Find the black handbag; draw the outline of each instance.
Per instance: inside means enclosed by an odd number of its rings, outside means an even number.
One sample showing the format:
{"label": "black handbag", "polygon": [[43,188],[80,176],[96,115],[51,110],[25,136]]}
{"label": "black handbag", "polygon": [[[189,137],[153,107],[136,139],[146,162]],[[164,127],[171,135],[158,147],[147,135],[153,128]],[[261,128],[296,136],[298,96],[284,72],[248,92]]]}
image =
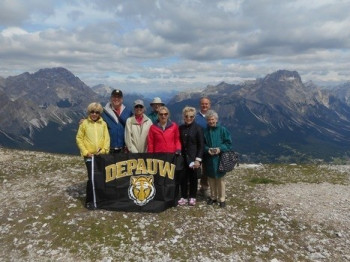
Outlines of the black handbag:
{"label": "black handbag", "polygon": [[227,152],[223,152],[220,154],[219,165],[219,172],[229,172],[233,170],[236,165],[239,166],[239,156],[236,152],[232,151],[225,151]]}
{"label": "black handbag", "polygon": [[198,167],[200,168],[195,168],[194,171],[196,175],[197,179],[201,179],[202,178],[202,174],[203,170],[202,172],[202,167]]}

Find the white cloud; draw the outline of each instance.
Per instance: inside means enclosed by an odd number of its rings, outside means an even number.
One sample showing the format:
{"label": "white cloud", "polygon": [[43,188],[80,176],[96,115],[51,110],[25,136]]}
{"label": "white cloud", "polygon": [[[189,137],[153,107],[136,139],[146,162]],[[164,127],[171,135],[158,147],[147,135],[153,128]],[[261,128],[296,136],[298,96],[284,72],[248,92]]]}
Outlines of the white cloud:
{"label": "white cloud", "polygon": [[22,28],[16,27],[9,27],[5,29],[1,32],[1,35],[6,38],[11,38],[17,35],[24,35],[28,34],[27,31],[23,30]]}
{"label": "white cloud", "polygon": [[2,26],[19,26],[29,21],[30,21],[30,17],[38,11],[48,14],[52,12],[55,0],[47,0],[43,1],[39,0],[4,0],[0,2],[0,22]]}
{"label": "white cloud", "polygon": [[11,0],[13,1],[0,1],[0,76],[12,75],[27,71],[33,72],[41,68],[56,66],[62,66],[70,70],[89,85],[102,83],[125,86],[136,90],[174,88],[181,89],[218,83],[222,81],[233,82],[260,77],[279,69],[297,70],[304,80],[343,82],[349,80],[348,72],[350,57],[350,19],[348,15],[350,8],[350,0],[333,1],[319,0],[305,1],[299,0],[286,2],[274,0],[259,1],[247,0],[223,0],[219,1],[205,0],[190,1],[138,0],[121,1],[107,0],[75,0],[69,1]]}
{"label": "white cloud", "polygon": [[108,11],[96,9],[96,5],[88,4],[90,3],[85,1],[83,2],[67,2],[60,7],[56,9],[52,15],[44,17],[40,16],[33,18],[33,23],[42,23],[50,27],[59,28],[68,28],[72,29],[86,26],[90,24],[99,24],[112,21],[114,20],[114,14]]}
{"label": "white cloud", "polygon": [[244,1],[245,0],[233,0],[235,1],[230,0],[226,0],[224,1],[219,1],[217,5],[217,6],[226,12],[232,13],[235,14],[239,13],[241,10],[241,6]]}

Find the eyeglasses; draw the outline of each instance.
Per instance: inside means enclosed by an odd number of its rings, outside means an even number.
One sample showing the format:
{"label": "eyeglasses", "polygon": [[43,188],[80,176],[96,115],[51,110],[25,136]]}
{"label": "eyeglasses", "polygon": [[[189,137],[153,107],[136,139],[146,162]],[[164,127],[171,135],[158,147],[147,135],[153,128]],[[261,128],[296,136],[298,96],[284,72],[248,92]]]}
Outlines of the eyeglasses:
{"label": "eyeglasses", "polygon": [[195,117],[192,115],[185,115],[185,118],[188,118],[193,119]]}
{"label": "eyeglasses", "polygon": [[98,111],[90,111],[90,114],[98,114],[99,116],[100,112]]}
{"label": "eyeglasses", "polygon": [[168,116],[168,113],[159,113],[160,116]]}
{"label": "eyeglasses", "polygon": [[137,105],[133,108],[143,108],[143,106],[141,105]]}

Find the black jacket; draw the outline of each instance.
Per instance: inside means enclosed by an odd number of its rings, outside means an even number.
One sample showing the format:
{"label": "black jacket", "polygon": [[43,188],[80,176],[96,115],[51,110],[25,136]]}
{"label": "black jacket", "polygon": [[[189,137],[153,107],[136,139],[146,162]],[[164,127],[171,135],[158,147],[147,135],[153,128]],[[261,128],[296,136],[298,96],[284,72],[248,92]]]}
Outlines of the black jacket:
{"label": "black jacket", "polygon": [[202,127],[197,124],[193,121],[190,125],[184,124],[183,124],[179,127],[180,135],[180,139],[182,147],[182,154],[187,164],[187,165],[194,161],[197,158],[203,159],[204,141],[204,139]]}

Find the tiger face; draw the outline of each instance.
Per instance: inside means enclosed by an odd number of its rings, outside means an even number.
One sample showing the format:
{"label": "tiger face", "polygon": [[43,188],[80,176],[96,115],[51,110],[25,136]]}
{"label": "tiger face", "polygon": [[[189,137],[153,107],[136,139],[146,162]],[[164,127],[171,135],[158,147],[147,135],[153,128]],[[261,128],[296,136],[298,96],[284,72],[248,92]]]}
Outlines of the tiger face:
{"label": "tiger face", "polygon": [[128,189],[129,198],[133,200],[136,205],[142,206],[146,204],[151,200],[154,198],[156,190],[153,184],[153,176],[131,176],[130,178],[130,182],[129,191]]}

